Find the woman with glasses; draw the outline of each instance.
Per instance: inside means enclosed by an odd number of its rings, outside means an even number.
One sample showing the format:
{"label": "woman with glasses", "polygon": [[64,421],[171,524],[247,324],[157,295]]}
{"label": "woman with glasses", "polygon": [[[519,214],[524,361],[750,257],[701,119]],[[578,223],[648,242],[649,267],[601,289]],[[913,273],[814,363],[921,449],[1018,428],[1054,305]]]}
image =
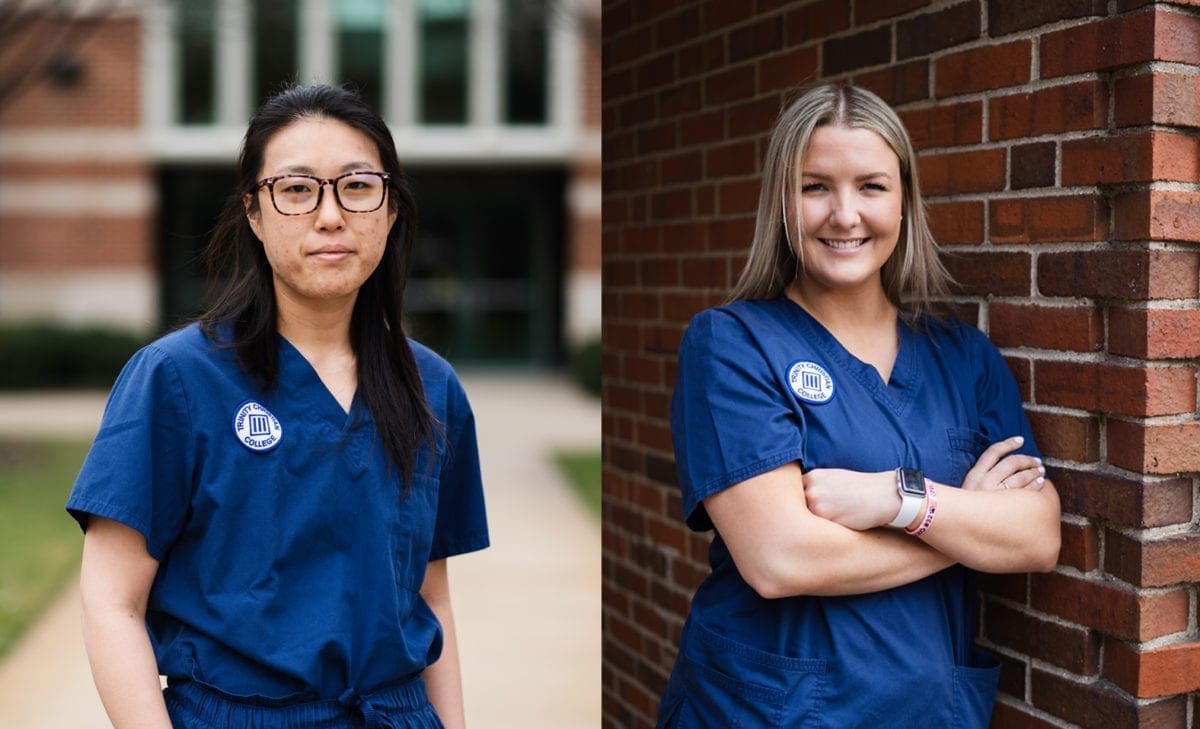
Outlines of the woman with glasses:
{"label": "woman with glasses", "polygon": [[754,238],[745,267],[728,304],[696,315],[683,338],[671,411],[671,428],[687,524],[695,530],[716,529],[709,554],[712,571],[693,598],[674,667],[660,707],[659,727],[987,727],[996,689],[999,662],[975,650],[975,603],[971,570],[1002,573],[1053,569],[1059,546],[1059,501],[1041,466],[1014,379],[996,348],[976,328],[931,314],[932,300],[949,281],[924,218],[914,151],[897,114],[875,95],[853,86],[823,84],[795,99],[778,117],[767,149]]}
{"label": "woman with glasses", "polygon": [[126,365],[113,390],[98,434],[69,499],[68,509],[85,530],[82,580],[85,643],[100,696],[115,727],[462,727],[463,717],[459,666],[446,563],[449,556],[483,548],[488,544],[472,412],[455,374],[442,359],[404,335],[401,317],[416,220],[415,206],[386,125],[359,97],[338,87],[300,85],[269,99],[250,122],[239,161],[239,184],[219,219],[210,247],[210,261],[228,283],[202,319],[145,347]]}

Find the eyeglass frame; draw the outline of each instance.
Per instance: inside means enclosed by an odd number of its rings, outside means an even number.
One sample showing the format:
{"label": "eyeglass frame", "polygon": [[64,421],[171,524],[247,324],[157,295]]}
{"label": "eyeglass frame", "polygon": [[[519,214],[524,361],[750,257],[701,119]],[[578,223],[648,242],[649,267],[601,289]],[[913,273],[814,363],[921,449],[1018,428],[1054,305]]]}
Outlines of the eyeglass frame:
{"label": "eyeglass frame", "polygon": [[[386,172],[367,170],[356,170],[339,175],[332,178],[321,178],[311,175],[295,173],[268,177],[256,182],[255,190],[267,187],[273,208],[281,215],[290,216],[308,215],[318,210],[322,202],[325,185],[330,185],[336,203],[341,210],[348,213],[369,213],[379,210],[387,200],[387,193],[392,175]],[[384,184],[384,192],[378,205],[369,210],[351,210],[345,207],[341,200],[337,190],[337,182],[349,176],[367,174],[379,177]],[[273,185],[279,180],[298,177],[315,181],[318,185],[318,191],[313,209],[300,213],[286,213],[280,210],[274,195]]]}

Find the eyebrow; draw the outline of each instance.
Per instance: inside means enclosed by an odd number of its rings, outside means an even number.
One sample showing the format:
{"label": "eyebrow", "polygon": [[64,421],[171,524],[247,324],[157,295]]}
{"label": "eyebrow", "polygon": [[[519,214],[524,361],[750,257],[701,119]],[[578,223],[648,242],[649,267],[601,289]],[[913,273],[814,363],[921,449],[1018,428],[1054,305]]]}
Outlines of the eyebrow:
{"label": "eyebrow", "polygon": [[[341,173],[360,170],[371,170],[375,169],[375,165],[371,162],[359,160],[344,164],[337,172]],[[282,173],[291,173],[309,175],[316,175],[314,168],[304,165],[286,165],[278,169]]]}
{"label": "eyebrow", "polygon": [[[854,181],[862,181],[882,177],[891,180],[891,176],[888,172],[879,171],[856,176]],[[808,171],[802,171],[801,176],[821,180],[830,180],[834,179],[832,175],[827,175],[820,173]]]}

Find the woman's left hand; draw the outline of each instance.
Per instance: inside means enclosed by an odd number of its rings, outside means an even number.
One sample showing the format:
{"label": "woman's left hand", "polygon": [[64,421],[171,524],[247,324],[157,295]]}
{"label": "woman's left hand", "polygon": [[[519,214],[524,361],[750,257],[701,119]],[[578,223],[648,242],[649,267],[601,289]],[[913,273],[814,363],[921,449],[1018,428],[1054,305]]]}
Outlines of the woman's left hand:
{"label": "woman's left hand", "polygon": [[865,473],[841,469],[824,469],[818,468],[803,474],[803,485],[808,508],[813,514],[855,530],[866,530],[885,525],[895,518],[900,508],[901,500],[897,489],[895,471]]}

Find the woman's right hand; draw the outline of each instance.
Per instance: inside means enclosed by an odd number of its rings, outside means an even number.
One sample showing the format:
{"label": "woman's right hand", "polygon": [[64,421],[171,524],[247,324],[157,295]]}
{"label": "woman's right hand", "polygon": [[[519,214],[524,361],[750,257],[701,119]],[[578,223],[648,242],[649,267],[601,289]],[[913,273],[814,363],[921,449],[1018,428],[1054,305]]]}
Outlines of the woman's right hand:
{"label": "woman's right hand", "polygon": [[1023,437],[1017,436],[993,444],[984,451],[966,475],[962,484],[963,490],[996,490],[1029,488],[1035,490],[1040,489],[1044,483],[1045,470],[1040,459],[1032,456],[1011,453],[1023,444]]}

